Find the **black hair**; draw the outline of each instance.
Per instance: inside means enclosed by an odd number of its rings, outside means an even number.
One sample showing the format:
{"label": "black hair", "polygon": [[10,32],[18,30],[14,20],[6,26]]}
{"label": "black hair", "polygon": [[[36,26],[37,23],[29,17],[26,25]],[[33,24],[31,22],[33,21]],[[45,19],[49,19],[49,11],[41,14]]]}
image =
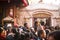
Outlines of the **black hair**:
{"label": "black hair", "polygon": [[51,36],[56,40],[60,40],[60,31],[53,31],[55,32],[49,33],[48,37]]}
{"label": "black hair", "polygon": [[41,37],[41,34],[43,34],[43,30],[39,30],[38,33],[38,37]]}
{"label": "black hair", "polygon": [[42,25],[44,25],[44,22],[42,21],[39,23]]}
{"label": "black hair", "polygon": [[34,25],[34,29],[36,32],[37,28],[37,23],[39,22],[35,21]]}
{"label": "black hair", "polygon": [[29,40],[30,37],[29,32],[25,32],[27,33],[23,32],[20,36],[20,40]]}
{"label": "black hair", "polygon": [[36,20],[34,24],[36,27],[36,25],[38,22]]}
{"label": "black hair", "polygon": [[26,33],[25,34],[25,39],[28,40],[29,40],[30,36],[28,32]]}
{"label": "black hair", "polygon": [[0,30],[0,35],[2,33],[3,29],[1,27]]}
{"label": "black hair", "polygon": [[28,23],[24,23],[25,28],[27,24]]}
{"label": "black hair", "polygon": [[12,32],[15,33],[17,32],[15,28],[12,28]]}

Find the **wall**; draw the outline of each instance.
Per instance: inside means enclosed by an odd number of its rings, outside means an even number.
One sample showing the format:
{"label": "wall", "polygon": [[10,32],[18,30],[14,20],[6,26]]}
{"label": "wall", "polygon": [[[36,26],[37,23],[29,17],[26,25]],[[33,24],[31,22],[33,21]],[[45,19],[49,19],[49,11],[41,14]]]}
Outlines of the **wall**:
{"label": "wall", "polygon": [[33,14],[44,12],[49,14],[53,14],[51,16],[51,26],[56,26],[57,24],[56,19],[53,18],[58,17],[59,17],[59,13],[58,6],[54,5],[42,4],[38,3],[40,4],[34,5],[30,5],[22,9],[18,9],[17,13],[16,13],[18,17],[17,20],[19,21],[17,21],[20,26],[23,26],[24,22],[27,22],[29,25],[31,27],[33,23],[32,20],[33,22]]}

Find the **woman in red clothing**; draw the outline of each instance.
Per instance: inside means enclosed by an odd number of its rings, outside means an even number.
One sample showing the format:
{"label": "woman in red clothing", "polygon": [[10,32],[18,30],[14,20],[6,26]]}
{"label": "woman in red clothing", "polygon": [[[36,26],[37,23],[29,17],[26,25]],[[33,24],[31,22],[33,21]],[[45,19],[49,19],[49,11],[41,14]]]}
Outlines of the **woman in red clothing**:
{"label": "woman in red clothing", "polygon": [[5,34],[4,30],[1,28],[0,29],[0,40],[5,40],[6,35]]}

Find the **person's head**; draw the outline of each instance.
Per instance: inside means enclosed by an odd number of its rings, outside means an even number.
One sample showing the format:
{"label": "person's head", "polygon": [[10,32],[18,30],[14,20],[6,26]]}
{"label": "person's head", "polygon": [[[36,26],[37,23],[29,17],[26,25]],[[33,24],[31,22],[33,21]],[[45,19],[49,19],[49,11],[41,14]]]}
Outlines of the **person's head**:
{"label": "person's head", "polygon": [[23,32],[20,36],[20,40],[29,40],[30,38],[30,36],[28,32]]}
{"label": "person's head", "polygon": [[29,27],[28,23],[24,23],[24,28],[25,26],[28,30],[29,28]]}
{"label": "person's head", "polygon": [[26,33],[25,34],[25,39],[28,40],[30,39],[30,36],[28,32]]}
{"label": "person's head", "polygon": [[13,27],[11,31],[14,33],[17,33],[16,29],[14,28]]}
{"label": "person's head", "polygon": [[48,40],[60,40],[60,31],[55,31],[51,33],[48,35]]}
{"label": "person's head", "polygon": [[43,30],[39,30],[38,33],[38,37],[45,38]]}
{"label": "person's head", "polygon": [[0,34],[4,31],[2,30],[4,29],[0,28]]}
{"label": "person's head", "polygon": [[44,22],[42,21],[39,23],[42,25],[44,25]]}
{"label": "person's head", "polygon": [[24,27],[27,27],[29,25],[26,23],[24,23]]}
{"label": "person's head", "polygon": [[34,25],[37,26],[38,26],[38,21],[35,21]]}
{"label": "person's head", "polygon": [[60,29],[58,25],[57,27],[56,25],[55,30],[59,30]]}

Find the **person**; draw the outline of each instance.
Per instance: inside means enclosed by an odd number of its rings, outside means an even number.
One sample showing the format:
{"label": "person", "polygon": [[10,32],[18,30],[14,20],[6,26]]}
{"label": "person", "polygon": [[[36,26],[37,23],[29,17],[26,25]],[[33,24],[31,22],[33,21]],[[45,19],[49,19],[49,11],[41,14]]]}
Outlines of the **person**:
{"label": "person", "polygon": [[14,38],[15,32],[14,34],[15,30],[11,29],[8,31],[11,31],[7,34],[6,39],[7,40],[14,40]]}
{"label": "person", "polygon": [[4,31],[1,27],[0,30],[0,40],[5,40],[5,35],[3,31]]}
{"label": "person", "polygon": [[22,29],[24,30],[22,31],[29,32],[29,30],[28,23],[24,23],[24,27]]}
{"label": "person", "polygon": [[34,26],[35,33],[37,31],[38,23],[39,22],[35,21]]}
{"label": "person", "polygon": [[48,37],[47,35],[47,40],[60,40],[60,30],[56,31],[49,33]]}
{"label": "person", "polygon": [[41,29],[42,31],[43,29],[44,36],[46,39],[46,30],[45,32],[46,28],[45,25],[43,21],[40,22],[41,26],[40,25]]}
{"label": "person", "polygon": [[60,30],[60,28],[58,24],[55,28],[55,30]]}
{"label": "person", "polygon": [[23,26],[19,26],[18,31],[20,35],[23,31]]}
{"label": "person", "polygon": [[45,25],[43,21],[40,22],[41,30],[44,30],[45,28],[45,26],[43,25]]}
{"label": "person", "polygon": [[33,28],[35,29],[33,31],[34,39],[37,40],[37,35],[38,29],[37,31],[38,27],[38,21],[35,21],[34,26]]}
{"label": "person", "polygon": [[43,30],[39,30],[38,33],[38,40],[46,40],[46,38],[45,38]]}

